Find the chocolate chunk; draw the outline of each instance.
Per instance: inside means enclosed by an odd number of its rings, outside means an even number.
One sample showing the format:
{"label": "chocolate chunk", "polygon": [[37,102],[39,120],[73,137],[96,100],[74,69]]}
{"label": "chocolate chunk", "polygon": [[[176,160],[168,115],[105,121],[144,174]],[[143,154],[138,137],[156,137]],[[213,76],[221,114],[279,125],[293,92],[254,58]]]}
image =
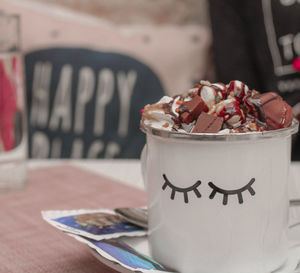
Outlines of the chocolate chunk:
{"label": "chocolate chunk", "polygon": [[293,118],[292,107],[285,102],[279,95],[273,92],[269,92],[262,94],[256,95],[250,99],[255,106],[259,109],[260,114],[259,119],[267,124],[270,128],[275,129],[285,128],[290,126]]}
{"label": "chocolate chunk", "polygon": [[182,112],[180,116],[182,121],[182,122],[187,124],[195,120],[199,115],[202,111],[207,111],[208,109],[206,105],[199,95],[195,95],[190,101],[185,102],[181,105],[180,110]]}
{"label": "chocolate chunk", "polygon": [[204,112],[202,112],[197,120],[197,121],[192,131],[192,133],[216,133],[221,129],[223,122],[223,118],[210,115]]}

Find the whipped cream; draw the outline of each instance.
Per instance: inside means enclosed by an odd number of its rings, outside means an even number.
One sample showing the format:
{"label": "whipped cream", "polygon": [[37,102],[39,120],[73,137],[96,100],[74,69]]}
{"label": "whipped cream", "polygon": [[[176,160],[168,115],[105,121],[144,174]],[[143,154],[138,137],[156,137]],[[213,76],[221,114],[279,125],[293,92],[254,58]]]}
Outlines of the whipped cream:
{"label": "whipped cream", "polygon": [[181,132],[186,133],[214,133],[218,134],[239,133],[244,133],[257,131],[272,130],[290,126],[293,117],[292,113],[292,109],[278,94],[271,92],[261,94],[255,90],[251,90],[245,83],[235,80],[227,84],[221,83],[211,83],[208,81],[201,81],[185,93],[174,97],[164,96],[155,104],[144,106],[142,121],[145,125],[164,130]]}

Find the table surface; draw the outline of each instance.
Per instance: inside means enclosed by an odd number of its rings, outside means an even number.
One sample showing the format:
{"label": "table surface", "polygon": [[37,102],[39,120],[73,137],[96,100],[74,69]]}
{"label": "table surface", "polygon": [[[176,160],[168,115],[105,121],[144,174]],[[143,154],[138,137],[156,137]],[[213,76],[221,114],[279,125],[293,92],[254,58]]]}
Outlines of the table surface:
{"label": "table surface", "polygon": [[[144,185],[141,173],[141,167],[140,160],[132,159],[113,159],[109,160],[101,159],[96,160],[29,160],[29,169],[33,170],[43,167],[56,166],[65,165],[78,167],[78,168],[89,171],[93,173],[103,175],[113,179],[122,183],[128,185],[135,187],[139,189],[144,189]],[[290,178],[290,199],[300,198],[300,161],[296,161],[291,163]]]}
{"label": "table surface", "polygon": [[82,244],[46,223],[41,216],[41,210],[57,210],[90,209],[146,206],[146,193],[140,189],[142,185],[138,161],[130,161],[112,162],[108,161],[90,162],[51,161],[47,162],[37,161],[29,161],[29,183],[23,190],[0,195],[0,273],[14,272],[19,273],[27,272],[44,273],[76,273],[105,272],[109,273],[116,272],[98,261],[90,252],[87,246]]}
{"label": "table surface", "polygon": [[[61,165],[74,166],[91,172],[97,174],[103,175],[125,184],[141,189],[144,189],[144,185],[141,173],[141,169],[140,160],[134,159],[109,159],[111,160],[104,159],[92,160],[88,159],[82,160],[29,160],[28,166],[30,170],[38,169],[42,167],[61,166]],[[299,174],[300,172],[300,161],[299,163]]]}
{"label": "table surface", "polygon": [[[115,271],[100,263],[89,251],[87,247],[62,233],[43,221],[40,212],[42,210],[65,210],[84,208],[88,209],[125,207],[130,206],[141,206],[146,204],[146,199],[140,168],[140,162],[136,160],[30,160],[29,165],[29,182],[24,190],[7,194],[0,194],[0,273],[8,272],[25,273],[29,272],[42,273],[59,273],[100,272],[111,273]],[[292,164],[291,170],[290,197],[295,198],[300,197],[300,162]]]}

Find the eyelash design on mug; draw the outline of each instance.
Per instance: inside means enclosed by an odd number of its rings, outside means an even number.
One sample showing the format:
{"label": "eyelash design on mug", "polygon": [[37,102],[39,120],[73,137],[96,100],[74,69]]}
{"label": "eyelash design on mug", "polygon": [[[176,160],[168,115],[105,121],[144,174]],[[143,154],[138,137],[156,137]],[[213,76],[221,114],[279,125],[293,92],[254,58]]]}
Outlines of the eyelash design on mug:
{"label": "eyelash design on mug", "polygon": [[249,191],[249,192],[252,196],[255,195],[255,192],[253,188],[252,189],[252,185],[255,181],[255,178],[252,178],[248,184],[241,188],[236,190],[225,190],[218,187],[214,184],[211,182],[208,183],[209,186],[213,189],[209,197],[211,199],[213,199],[217,193],[223,194],[223,205],[227,205],[228,201],[228,195],[232,195],[236,194],[238,196],[238,200],[241,205],[243,202],[243,198],[242,193],[247,190]]}
{"label": "eyelash design on mug", "polygon": [[201,182],[201,181],[198,180],[195,184],[191,186],[186,188],[182,188],[174,186],[168,179],[164,173],[163,175],[163,179],[164,177],[165,182],[162,187],[162,188],[164,191],[167,187],[168,185],[172,190],[170,199],[174,200],[176,192],[183,192],[184,196],[184,202],[186,203],[190,202],[188,200],[188,192],[193,191],[194,191],[195,195],[199,198],[201,197],[201,195],[197,188],[200,186]]}

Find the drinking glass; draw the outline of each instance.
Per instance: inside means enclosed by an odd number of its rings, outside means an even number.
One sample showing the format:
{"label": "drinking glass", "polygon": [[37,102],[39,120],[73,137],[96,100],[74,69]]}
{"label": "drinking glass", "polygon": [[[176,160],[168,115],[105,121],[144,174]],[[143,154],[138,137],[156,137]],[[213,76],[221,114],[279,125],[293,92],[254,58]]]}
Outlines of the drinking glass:
{"label": "drinking glass", "polygon": [[26,111],[23,75],[23,61],[20,49],[20,19],[18,15],[5,14],[0,11],[0,192],[5,192],[23,188],[27,180],[27,170],[26,166],[27,150],[26,117]]}

